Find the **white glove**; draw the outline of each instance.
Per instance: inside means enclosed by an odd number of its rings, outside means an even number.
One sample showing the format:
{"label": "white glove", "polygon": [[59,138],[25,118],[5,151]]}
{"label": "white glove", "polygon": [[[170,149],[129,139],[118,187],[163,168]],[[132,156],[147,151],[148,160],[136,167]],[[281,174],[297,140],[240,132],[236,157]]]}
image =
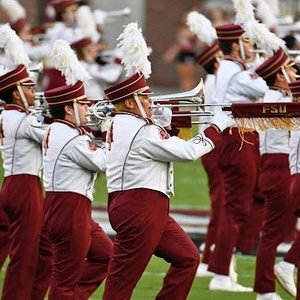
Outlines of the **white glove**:
{"label": "white glove", "polygon": [[220,130],[222,133],[226,128],[231,127],[235,124],[235,123],[234,119],[229,116],[224,112],[223,111],[219,111],[217,112],[216,112],[213,118],[211,123],[217,126]]}
{"label": "white glove", "polygon": [[172,111],[170,108],[157,105],[152,111],[152,117],[155,123],[159,124],[160,126],[165,127],[169,126],[171,124],[172,116]]}
{"label": "white glove", "polygon": [[109,129],[111,125],[113,117],[112,119],[112,117],[107,115],[104,119],[105,120],[102,120],[100,127],[101,132],[104,133],[102,132],[107,132]]}

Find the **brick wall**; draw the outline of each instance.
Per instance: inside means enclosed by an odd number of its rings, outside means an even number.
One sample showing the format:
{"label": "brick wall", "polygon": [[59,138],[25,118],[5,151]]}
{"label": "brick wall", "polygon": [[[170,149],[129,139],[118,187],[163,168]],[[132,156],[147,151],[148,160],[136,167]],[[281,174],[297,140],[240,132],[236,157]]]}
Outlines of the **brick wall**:
{"label": "brick wall", "polygon": [[153,48],[153,52],[150,57],[152,64],[151,84],[159,85],[176,86],[178,85],[178,81],[174,64],[168,64],[164,63],[162,57],[164,53],[175,41],[176,29],[177,29],[181,18],[184,13],[190,11],[194,8],[199,8],[202,1],[196,0],[146,0],[145,25],[145,33],[147,44]]}
{"label": "brick wall", "polygon": [[[44,11],[46,1],[44,0],[19,0],[19,3],[25,8],[29,22],[33,25],[39,25],[42,19]],[[4,13],[0,9],[0,21],[1,23],[8,22],[8,21]]]}

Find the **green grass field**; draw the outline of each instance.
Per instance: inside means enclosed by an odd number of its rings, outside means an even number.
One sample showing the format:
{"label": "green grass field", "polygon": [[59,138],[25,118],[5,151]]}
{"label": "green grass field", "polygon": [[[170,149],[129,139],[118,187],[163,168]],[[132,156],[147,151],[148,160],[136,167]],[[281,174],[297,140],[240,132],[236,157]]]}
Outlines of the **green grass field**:
{"label": "green grass field", "polygon": [[[163,278],[169,265],[159,258],[153,257],[133,293],[132,300],[153,300],[160,289],[162,285]],[[240,293],[218,292],[208,290],[208,286],[210,278],[196,278],[189,295],[187,299],[190,300],[242,300],[255,300],[257,294],[253,293]],[[254,275],[255,257],[238,257],[237,262],[237,268],[239,275],[239,282],[247,286],[252,286],[254,279]],[[92,300],[100,300],[103,292],[104,283],[99,288],[89,299]],[[294,298],[290,296],[277,284],[277,291],[284,300],[291,300]],[[0,275],[0,285],[2,289],[3,280],[5,272],[5,266]]]}

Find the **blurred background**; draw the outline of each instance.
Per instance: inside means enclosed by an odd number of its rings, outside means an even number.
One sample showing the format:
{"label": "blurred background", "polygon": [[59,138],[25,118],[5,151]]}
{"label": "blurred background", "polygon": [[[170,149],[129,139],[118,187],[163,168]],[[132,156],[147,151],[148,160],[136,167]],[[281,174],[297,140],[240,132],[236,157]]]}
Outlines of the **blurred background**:
{"label": "blurred background", "polygon": [[[148,46],[152,48],[152,53],[150,57],[152,64],[152,75],[149,82],[153,86],[170,88],[176,90],[182,89],[176,66],[175,59],[166,59],[165,54],[176,41],[176,37],[180,28],[183,24],[185,14],[192,10],[196,10],[206,15],[212,20],[214,24],[219,24],[230,19],[231,21],[234,16],[232,1],[228,0],[217,1],[213,0],[115,0],[109,1],[105,0],[90,0],[86,2],[90,5],[92,9],[100,9],[104,11],[119,10],[127,7],[131,8],[131,14],[128,16],[121,16],[109,22],[106,22],[103,27],[103,37],[109,48],[114,48],[117,43],[116,39],[123,29],[122,26],[136,20],[142,29],[147,42]],[[282,37],[291,30],[295,31],[294,22],[299,21],[300,9],[300,1],[296,0],[268,0],[273,12],[278,19],[278,26],[277,31]],[[46,0],[19,0],[20,4],[23,5],[27,12],[28,18],[32,25],[42,25],[45,15]],[[199,66],[195,66],[189,72],[190,80],[190,86],[197,82],[200,76],[205,76],[203,71]],[[7,21],[3,12],[0,12],[0,22],[3,23]]]}

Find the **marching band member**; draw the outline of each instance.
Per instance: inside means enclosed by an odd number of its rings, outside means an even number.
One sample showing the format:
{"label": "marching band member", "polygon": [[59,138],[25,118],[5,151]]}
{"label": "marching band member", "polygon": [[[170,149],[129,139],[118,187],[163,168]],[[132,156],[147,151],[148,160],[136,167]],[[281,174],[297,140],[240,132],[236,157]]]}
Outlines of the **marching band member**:
{"label": "marching band member", "polygon": [[20,4],[17,0],[3,0],[0,5],[4,10],[8,16],[10,25],[11,27],[17,34],[23,42],[23,46],[26,52],[30,59],[34,61],[39,62],[45,58],[50,53],[49,49],[49,45],[47,43],[43,43],[35,44],[33,41],[33,35],[31,31],[31,26],[28,21],[26,17],[26,12],[24,8]]}
{"label": "marching band member", "polygon": [[[277,246],[283,241],[285,236],[295,227],[295,218],[293,214],[294,207],[290,195],[290,185],[291,179],[289,165],[289,130],[282,130],[270,129],[265,132],[260,132],[261,167],[259,183],[265,198],[264,221],[261,235],[258,247],[256,261],[256,273],[254,287],[254,291],[258,293],[256,300],[270,300],[281,299],[281,297],[275,293],[275,286],[274,265]],[[287,54],[280,48],[274,55],[269,58],[255,70],[257,74],[263,78],[269,86],[269,90],[263,98],[263,102],[291,102],[292,99],[289,91],[288,82],[295,80],[296,70],[292,67],[294,63],[289,58]]]}
{"label": "marching band member", "polygon": [[[237,283],[237,278],[229,277],[230,264],[233,255],[233,251],[237,244],[240,232],[246,220],[252,201],[257,179],[259,160],[259,154],[258,133],[244,133],[243,140],[248,142],[242,141],[238,128],[234,128],[225,130],[222,135],[222,146],[220,160],[220,167],[223,173],[225,193],[225,207],[222,222],[216,241],[216,246],[210,258],[208,270],[215,274],[209,285],[210,290],[219,290],[249,292],[253,290]],[[252,46],[243,29],[240,25],[232,24],[227,24],[216,27],[220,47],[224,55],[224,59],[221,62],[217,73],[216,90],[215,98],[217,103],[251,102],[256,101],[257,97],[262,97],[268,88],[264,80],[255,75],[247,69],[244,63],[246,59],[252,56],[251,50]]]}
{"label": "marching band member", "polygon": [[[298,191],[299,183],[299,149],[300,135],[299,131],[292,130],[294,131],[290,131],[289,150],[289,162],[291,174],[290,195],[291,199],[296,205],[297,227],[296,235],[294,240],[292,246],[287,253],[285,253],[283,260],[278,263],[274,266],[274,272],[276,277],[285,290],[287,290],[292,296],[296,297],[296,293],[299,300],[300,299],[299,288],[299,282],[298,280],[297,289],[294,280],[294,275],[295,265],[299,268],[298,262],[298,258],[300,250],[299,220],[299,200],[298,202],[299,195]],[[291,91],[293,98],[293,102],[299,102],[299,94],[300,81],[298,80],[289,83],[289,90]]]}
{"label": "marching band member", "polygon": [[[209,191],[211,202],[210,219],[205,240],[205,245],[202,262],[197,271],[197,276],[210,276],[214,274],[211,272],[207,271],[209,261],[212,250],[212,246],[215,244],[215,240],[220,224],[221,217],[224,205],[224,191],[223,176],[219,164],[220,148],[217,147],[200,158],[208,176]],[[216,40],[211,46],[205,48],[197,57],[197,62],[206,70],[207,74],[205,82],[205,103],[210,105],[213,100],[215,90],[216,78],[216,73],[218,69],[220,60],[219,59],[221,51]],[[209,121],[209,117],[204,118],[200,121]],[[209,126],[205,125],[200,127],[203,130]],[[213,111],[212,107],[208,110]]]}
{"label": "marching band member", "polygon": [[115,59],[114,61],[101,66],[94,61],[97,55],[97,47],[90,37],[83,37],[78,40],[74,41],[70,46],[76,51],[78,58],[86,71],[91,75],[91,80],[88,81],[85,87],[86,93],[89,98],[100,99],[104,98],[104,89],[110,84],[116,83],[122,74],[123,68],[121,64],[119,59]]}
{"label": "marching band member", "polygon": [[65,41],[59,40],[54,45],[53,53],[54,59],[58,60],[58,64],[62,61],[62,68],[66,67],[63,73],[66,77],[68,85],[45,91],[45,96],[50,108],[50,113],[54,119],[44,139],[43,149],[44,184],[46,193],[45,206],[45,226],[53,246],[53,259],[52,276],[49,295],[48,299],[58,300],[63,299],[87,299],[97,288],[106,276],[108,264],[112,247],[112,243],[101,228],[91,217],[91,209],[93,197],[93,187],[98,173],[104,173],[106,168],[105,163],[105,152],[97,146],[81,125],[85,125],[87,121],[85,113],[90,102],[85,95],[83,82],[89,77],[78,61],[74,61],[69,54],[73,52]]}
{"label": "marching band member", "polygon": [[[211,203],[210,218],[205,239],[205,244],[202,261],[197,270],[197,276],[201,277],[214,275],[213,273],[207,271],[209,260],[218,230],[224,204],[224,193],[223,176],[219,164],[220,148],[216,147],[211,151],[201,157],[201,161],[208,176],[209,192]],[[204,16],[196,12],[188,13],[187,22],[191,31],[195,33],[200,41],[206,43],[206,45],[197,56],[196,62],[204,68],[207,74],[205,80],[205,104],[209,105],[213,103],[216,86],[216,75],[222,55],[217,38],[216,30],[208,19]],[[202,131],[209,127],[211,116],[201,117],[200,121],[204,123],[200,128]],[[210,111],[214,112],[214,107],[209,107]]]}
{"label": "marching band member", "polygon": [[172,46],[166,51],[163,58],[166,63],[170,63],[175,61],[176,65],[176,69],[178,77],[180,90],[185,91],[190,90],[195,84],[196,79],[195,58],[195,50],[197,47],[195,35],[192,33],[186,23],[187,14],[185,12],[180,20],[180,23],[176,35],[176,40]]}
{"label": "marching band member", "polygon": [[[77,25],[77,13],[78,5],[76,0],[51,0],[48,4],[52,6],[55,10],[55,21],[45,34],[45,38],[49,45],[50,50],[57,39],[61,39],[65,40],[69,42],[73,42],[75,37],[83,35],[82,31]],[[54,69],[53,62],[49,60],[45,62],[44,76],[43,79],[43,89],[46,90],[65,85],[65,79],[55,67]]]}
{"label": "marching band member", "polygon": [[[300,223],[299,219],[300,215],[299,187],[300,179],[299,173],[300,167],[299,153],[300,133],[299,131],[291,131],[290,144],[290,150],[289,159],[291,175],[291,197],[296,203],[297,228],[297,232],[292,246],[289,251],[285,255],[283,261],[275,265],[274,271],[277,278],[285,289],[291,294],[295,295],[294,291],[296,290],[296,299],[299,300],[300,298],[300,273],[298,270],[297,281],[297,288],[295,287],[294,276],[294,265],[296,265],[299,271],[300,266],[299,262],[300,242]],[[298,80],[293,82],[289,83],[289,87],[293,97],[294,102],[300,102],[300,81]],[[295,257],[297,261],[295,262]]]}
{"label": "marching band member", "polygon": [[174,219],[169,216],[169,198],[173,191],[173,174],[172,161],[188,161],[196,159],[212,150],[218,143],[220,132],[233,123],[232,119],[222,113],[215,115],[211,126],[191,140],[185,141],[175,137],[170,137],[163,127],[153,123],[149,96],[152,92],[145,81],[151,72],[150,63],[147,59],[148,53],[146,44],[136,23],[131,23],[126,26],[123,33],[120,37],[120,44],[124,56],[123,61],[127,70],[129,78],[105,90],[105,94],[115,106],[118,113],[114,118],[107,140],[108,144],[107,157],[107,181],[109,196],[108,210],[110,223],[116,232],[116,236],[103,298],[105,300],[124,299],[130,299],[132,292],[153,254],[168,261],[171,265],[165,278],[163,287],[155,299],[185,299],[189,293],[199,262],[199,253],[197,248],[191,240]]}
{"label": "marching band member", "polygon": [[1,192],[1,204],[8,218],[9,226],[9,251],[10,261],[6,273],[2,295],[2,299],[31,299],[37,259],[39,241],[43,219],[43,196],[40,177],[42,159],[41,144],[47,127],[32,127],[28,120],[28,107],[34,105],[34,83],[30,77],[25,66],[30,62],[22,47],[20,40],[9,26],[1,26],[1,35],[6,47],[14,52],[9,54],[14,64],[19,65],[0,77],[0,96],[7,104],[1,115],[1,144],[0,148],[2,153],[4,173],[4,180]]}

